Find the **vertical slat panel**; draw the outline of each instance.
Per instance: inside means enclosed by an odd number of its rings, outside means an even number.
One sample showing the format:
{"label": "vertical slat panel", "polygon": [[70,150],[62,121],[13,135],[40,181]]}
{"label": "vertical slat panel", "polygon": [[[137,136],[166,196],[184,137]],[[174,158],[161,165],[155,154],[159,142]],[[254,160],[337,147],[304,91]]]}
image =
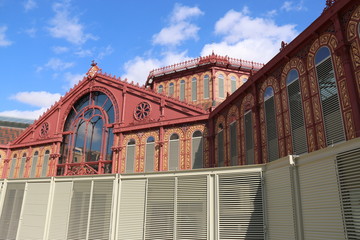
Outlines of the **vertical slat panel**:
{"label": "vertical slat panel", "polygon": [[135,152],[136,145],[128,145],[126,149],[126,173],[133,173],[134,171]]}
{"label": "vertical slat panel", "polygon": [[55,182],[55,188],[52,207],[51,214],[49,233],[49,239],[66,239],[68,228],[71,202],[72,186],[73,182]]}
{"label": "vertical slat panel", "polygon": [[50,154],[45,154],[44,156],[44,160],[42,166],[41,178],[42,177],[46,177],[47,175],[49,160]]}
{"label": "vertical slat panel", "polygon": [[24,194],[25,183],[8,183],[7,186],[4,202],[0,219],[0,239],[15,239],[17,234],[18,227]]}
{"label": "vertical slat panel", "polygon": [[169,145],[169,170],[178,170],[179,162],[179,141],[178,139],[176,140],[170,140],[169,143],[170,147]]}
{"label": "vertical slat panel", "polygon": [[34,155],[32,160],[31,169],[30,177],[33,178],[35,177],[36,171],[38,160],[38,155]]}
{"label": "vertical slat panel", "polygon": [[19,178],[23,178],[24,176],[23,177],[24,173],[24,170],[26,162],[26,157],[22,157],[21,160],[20,168],[18,176]]}
{"label": "vertical slat panel", "polygon": [[145,205],[145,200],[146,192],[145,194],[146,179],[136,179],[134,180],[122,180],[121,183],[120,204],[118,222],[118,235],[117,239],[122,240],[142,240],[144,235],[144,227]]}
{"label": "vertical slat panel", "polygon": [[113,180],[94,180],[94,185],[93,189],[91,211],[90,222],[89,235],[89,239],[110,239],[110,230],[112,210],[113,184]]}
{"label": "vertical slat panel", "polygon": [[185,81],[183,80],[181,80],[180,85],[180,95],[179,93],[180,100],[184,100],[185,98]]}
{"label": "vertical slat panel", "polygon": [[146,143],[145,158],[145,172],[153,172],[154,170],[154,163],[155,147],[155,143],[153,142],[149,143]]}
{"label": "vertical slat panel", "polygon": [[245,127],[245,142],[246,160],[246,164],[254,164],[254,156],[253,137],[253,133],[252,116],[252,112],[250,111],[246,113],[244,117]]}
{"label": "vertical slat panel", "polygon": [[219,98],[224,98],[224,79],[223,75],[220,74],[218,78],[218,86],[219,90],[218,88],[219,94]]}
{"label": "vertical slat panel", "polygon": [[199,240],[203,239],[207,239],[207,197],[207,176],[200,176],[198,177],[179,177],[177,187],[177,220],[176,224],[177,234],[177,239],[195,239]]}
{"label": "vertical slat panel", "polygon": [[237,135],[236,122],[234,122],[230,124],[229,132],[230,136],[230,158],[231,166],[235,166],[238,165],[237,162],[238,155],[237,144]]}
{"label": "vertical slat panel", "polygon": [[219,239],[264,239],[264,234],[263,227],[264,229],[263,210],[262,189],[260,173],[251,173],[247,174],[237,174],[239,175],[231,174],[227,175],[223,174],[219,176],[218,186],[219,190],[219,221]]}
{"label": "vertical slat panel", "polygon": [[169,240],[174,238],[174,210],[175,212],[174,204],[175,194],[174,196],[175,182],[175,178],[162,178],[160,179],[149,179],[148,182],[146,214],[145,239],[149,240],[158,239],[165,239]]}
{"label": "vertical slat panel", "polygon": [[43,239],[44,235],[46,217],[48,206],[49,195],[50,189],[50,183],[48,182],[46,183],[27,183],[27,187],[23,209],[21,219],[21,224],[19,227],[19,239]]}
{"label": "vertical slat panel", "polygon": [[204,168],[203,167],[203,137],[193,137],[192,140],[192,169]]}
{"label": "vertical slat panel", "polygon": [[204,82],[203,80],[204,84],[204,91],[203,95],[204,99],[208,99],[209,97],[209,76],[207,75],[204,76]]}
{"label": "vertical slat panel", "polygon": [[15,168],[17,160],[18,159],[14,158],[11,160],[10,171],[8,177],[9,178],[13,178],[14,176]]}
{"label": "vertical slat panel", "polygon": [[198,79],[194,78],[192,80],[192,101],[196,101],[197,99],[197,80]]}
{"label": "vertical slat panel", "polygon": [[278,159],[278,143],[277,130],[276,115],[275,117],[276,112],[275,111],[274,98],[273,96],[265,100],[265,113],[266,123],[267,143],[268,157],[268,161],[272,161]]}
{"label": "vertical slat panel", "polygon": [[218,165],[219,167],[223,167],[224,165],[225,154],[224,149],[224,130],[221,130],[218,134]]}

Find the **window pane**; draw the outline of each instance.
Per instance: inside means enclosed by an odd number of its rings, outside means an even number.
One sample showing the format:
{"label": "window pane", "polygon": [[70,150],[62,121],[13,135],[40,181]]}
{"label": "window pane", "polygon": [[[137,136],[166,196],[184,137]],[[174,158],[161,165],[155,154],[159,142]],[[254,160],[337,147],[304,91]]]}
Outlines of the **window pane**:
{"label": "window pane", "polygon": [[81,162],[84,152],[85,134],[86,124],[87,123],[82,120],[80,120],[79,126],[76,133],[75,138],[75,145],[73,151],[73,161],[74,163]]}
{"label": "window pane", "polygon": [[246,164],[254,164],[254,158],[253,139],[253,129],[251,111],[250,111],[246,113],[244,118],[245,124],[245,142],[246,160]]}
{"label": "window pane", "polygon": [[276,117],[275,113],[276,115],[274,102],[273,91],[270,87],[267,89],[271,89],[271,92],[267,90],[266,92],[271,93],[273,94],[268,94],[268,98],[265,101],[265,109],[266,127],[267,139],[268,157],[268,161],[272,161],[278,159],[278,145]]}
{"label": "window pane", "polygon": [[197,80],[198,79],[194,78],[192,80],[192,101],[196,101],[197,99]]}
{"label": "window pane", "polygon": [[210,76],[206,75],[204,77],[204,99],[208,99],[209,97],[209,77]]}
{"label": "window pane", "polygon": [[163,87],[164,86],[160,85],[158,87],[158,93],[162,93],[163,91]]}
{"label": "window pane", "polygon": [[169,96],[173,96],[174,92],[174,83],[170,83],[169,86]]}
{"label": "window pane", "polygon": [[221,73],[218,77],[219,96],[220,98],[224,98],[224,77]]}
{"label": "window pane", "polygon": [[230,156],[231,166],[235,166],[238,165],[238,157],[237,142],[237,138],[236,134],[237,130],[236,122],[234,122],[230,124],[230,129],[229,127],[230,135]]}
{"label": "window pane", "polygon": [[222,129],[218,134],[218,166],[220,167],[224,166],[224,157],[225,159],[224,152],[224,132]]}
{"label": "window pane", "polygon": [[185,81],[183,80],[181,80],[180,85],[180,100],[184,100],[185,98]]}
{"label": "window pane", "polygon": [[136,147],[135,142],[133,139],[131,139],[128,144],[126,151],[126,173],[131,173],[135,172],[134,169],[135,164],[134,163],[135,159],[135,155],[136,151],[135,152]]}
{"label": "window pane", "polygon": [[[192,139],[192,169],[202,168],[203,166],[203,139],[201,135],[196,137],[195,133],[197,132],[195,132]],[[198,132],[201,134],[201,132],[200,131],[196,131]]]}
{"label": "window pane", "polygon": [[[177,139],[173,140],[170,140],[169,143],[169,170],[178,170],[179,164],[179,153],[180,155],[179,148],[179,140]],[[172,134],[175,135],[177,134]]]}
{"label": "window pane", "polygon": [[146,143],[145,156],[145,172],[153,172],[154,170],[154,163],[155,147],[155,143],[153,142],[149,142],[151,143]]}
{"label": "window pane", "polygon": [[87,145],[86,152],[86,161],[89,162],[99,161],[100,157],[102,142],[103,121],[102,120],[99,116],[97,116],[93,118],[87,124],[87,137],[86,141]]}
{"label": "window pane", "polygon": [[233,75],[231,78],[231,93],[235,92],[236,90],[236,79]]}
{"label": "window pane", "polygon": [[34,157],[33,155],[31,170],[30,177],[33,178],[35,177],[37,167],[38,161],[38,152],[35,152]]}

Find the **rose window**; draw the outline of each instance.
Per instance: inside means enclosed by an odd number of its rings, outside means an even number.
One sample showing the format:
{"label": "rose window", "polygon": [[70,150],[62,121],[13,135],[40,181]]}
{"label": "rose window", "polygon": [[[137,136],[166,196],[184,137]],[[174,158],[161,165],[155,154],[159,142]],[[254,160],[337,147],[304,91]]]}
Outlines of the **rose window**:
{"label": "rose window", "polygon": [[142,102],[140,103],[139,103],[135,110],[134,115],[135,119],[138,120],[142,120],[149,116],[150,112],[150,104],[146,102]]}
{"label": "rose window", "polygon": [[45,137],[48,133],[49,128],[49,124],[46,122],[42,124],[40,131],[40,135],[41,137]]}

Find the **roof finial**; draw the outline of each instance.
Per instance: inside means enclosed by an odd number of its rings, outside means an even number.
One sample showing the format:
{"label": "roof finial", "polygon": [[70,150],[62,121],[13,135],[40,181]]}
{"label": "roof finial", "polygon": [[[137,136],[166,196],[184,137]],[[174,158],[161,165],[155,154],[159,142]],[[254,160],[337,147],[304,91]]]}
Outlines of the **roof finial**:
{"label": "roof finial", "polygon": [[96,60],[92,60],[91,66],[96,66],[98,64],[94,61]]}
{"label": "roof finial", "polygon": [[97,65],[97,63],[93,60],[92,59],[91,68],[88,70],[87,75],[87,76],[91,78],[95,76],[95,74],[101,70]]}

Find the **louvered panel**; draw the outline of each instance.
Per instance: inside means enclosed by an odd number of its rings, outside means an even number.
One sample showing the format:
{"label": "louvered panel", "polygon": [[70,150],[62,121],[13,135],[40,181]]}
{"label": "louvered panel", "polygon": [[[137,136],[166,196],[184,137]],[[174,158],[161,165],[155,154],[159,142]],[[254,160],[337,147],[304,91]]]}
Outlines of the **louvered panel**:
{"label": "louvered panel", "polygon": [[238,158],[237,151],[238,153],[237,146],[237,136],[236,123],[234,122],[230,124],[230,129],[229,127],[230,133],[229,131],[230,137],[230,156],[231,166],[236,166],[237,164],[237,156]]}
{"label": "louvered panel", "polygon": [[135,152],[135,145],[128,145],[126,149],[127,150],[126,155],[126,173],[133,173],[134,171]]}
{"label": "louvered panel", "polygon": [[305,128],[302,104],[302,99],[300,93],[300,89],[299,80],[297,79],[291,83],[287,86],[289,97],[290,116],[291,120],[291,124],[293,144],[293,150],[294,154],[301,154],[307,152],[307,142]]}
{"label": "louvered panel", "polygon": [[341,195],[343,206],[343,215],[345,222],[346,227],[346,231],[348,239],[360,239],[360,174],[360,148],[358,148],[353,150],[342,153],[337,156],[337,162],[339,182],[340,182]]}
{"label": "louvered panel", "polygon": [[277,128],[275,112],[274,97],[271,97],[265,101],[266,128],[267,138],[268,162],[278,159],[278,145]]}
{"label": "louvered panel", "polygon": [[264,228],[262,193],[261,178],[260,173],[250,173],[252,174],[226,175],[219,175],[218,185],[219,193],[219,227],[219,239],[264,239],[264,235],[263,226]]}
{"label": "louvered panel", "polygon": [[236,90],[236,79],[235,78],[231,78],[231,93],[235,92]]}
{"label": "louvered panel", "polygon": [[145,172],[153,172],[154,170],[154,162],[155,148],[155,144],[153,141],[152,143],[148,143],[146,144],[145,161]]}
{"label": "louvered panel", "polygon": [[38,156],[33,156],[32,162],[31,169],[30,177],[33,178],[35,177],[37,165],[38,160]]}
{"label": "louvered panel", "polygon": [[91,185],[91,181],[81,181],[77,182],[74,182],[71,203],[69,223],[67,239],[86,239],[87,231],[88,217],[90,198]]}
{"label": "louvered panel", "polygon": [[110,230],[111,222],[112,209],[113,185],[113,180],[95,180],[94,182],[92,198],[91,213],[90,218],[89,239],[110,239],[111,234]]}
{"label": "louvered panel", "polygon": [[72,186],[72,182],[55,182],[55,188],[51,213],[49,233],[49,239],[66,239],[68,228],[70,211],[71,201]]}
{"label": "louvered panel", "polygon": [[244,117],[245,125],[245,143],[246,159],[246,163],[249,164],[254,164],[254,155],[253,138],[253,134],[252,115],[251,117],[252,112],[250,111],[246,113]]}
{"label": "louvered panel", "polygon": [[219,98],[224,98],[224,79],[223,77],[219,77],[218,80],[219,94]]}
{"label": "louvered panel", "polygon": [[335,166],[334,160],[329,158],[309,163],[303,163],[300,158],[298,165],[298,170],[300,185],[301,203],[304,233],[305,239],[345,239],[344,233],[344,229],[341,210],[341,206]]}
{"label": "louvered panel", "polygon": [[27,183],[27,188],[24,202],[23,207],[23,211],[21,217],[21,223],[19,227],[19,232],[18,239],[43,239],[46,221],[50,188],[50,182],[46,183]]}
{"label": "louvered panel", "polygon": [[14,157],[11,161],[10,171],[8,177],[8,178],[12,178],[14,177],[14,173],[17,159],[15,158]]}
{"label": "louvered panel", "polygon": [[118,222],[118,240],[142,240],[144,235],[144,227],[145,205],[145,200],[146,192],[145,194],[146,180],[144,179],[137,179],[135,180],[122,180],[121,183],[120,204]]}
{"label": "louvered panel", "polygon": [[204,94],[203,92],[204,96],[204,99],[208,99],[209,97],[209,78],[207,74],[204,78]]}
{"label": "louvered panel", "polygon": [[158,239],[168,239],[166,240],[174,239],[174,202],[175,178],[162,178],[160,179],[149,179],[148,182],[146,214],[145,239],[151,240]]}
{"label": "louvered panel", "polygon": [[204,168],[203,167],[203,138],[201,137],[193,137],[192,140],[192,169]]}
{"label": "louvered panel", "polygon": [[183,79],[180,83],[180,100],[184,100],[185,98],[185,82],[183,82]]}
{"label": "louvered panel", "polygon": [[336,81],[333,67],[331,57],[329,57],[321,63],[316,66],[316,68],[321,97],[322,108],[324,117],[324,121],[326,136],[327,145],[329,145],[345,140],[344,130],[340,108],[340,104],[336,85]]}
{"label": "louvered panel", "polygon": [[[272,163],[268,163],[265,173],[266,205],[267,227],[268,239],[280,240],[281,239],[287,240],[292,239],[296,239],[295,207],[293,203],[292,180],[289,165],[286,163],[279,167],[279,161],[276,161],[276,165]],[[288,159],[283,160],[287,161]]]}
{"label": "louvered panel", "polygon": [[179,162],[179,153],[180,155],[179,146],[179,140],[170,140],[169,143],[169,170],[178,170]]}
{"label": "louvered panel", "polygon": [[223,167],[224,165],[225,154],[224,149],[224,130],[223,130],[218,133],[218,165],[219,167]]}
{"label": "louvered panel", "polygon": [[4,182],[0,181],[0,199],[1,199],[3,188],[3,183]]}
{"label": "louvered panel", "polygon": [[26,157],[22,157],[21,160],[20,168],[18,176],[19,178],[23,178],[24,176],[23,177],[24,173],[24,170],[26,162]]}
{"label": "louvered panel", "polygon": [[203,239],[207,239],[207,225],[207,176],[201,176],[199,177],[179,177],[177,187],[177,211],[176,220],[177,218],[176,226],[177,232],[176,239],[195,239],[199,240]]}
{"label": "louvered panel", "polygon": [[50,155],[49,154],[45,154],[44,157],[44,159],[42,167],[41,177],[46,177],[47,175],[49,160]]}
{"label": "louvered panel", "polygon": [[23,183],[8,183],[6,191],[3,205],[0,220],[0,239],[15,239],[17,234],[18,227],[23,200],[25,184]]}
{"label": "louvered panel", "polygon": [[196,101],[197,99],[197,81],[198,80],[194,79],[192,81],[192,101]]}

